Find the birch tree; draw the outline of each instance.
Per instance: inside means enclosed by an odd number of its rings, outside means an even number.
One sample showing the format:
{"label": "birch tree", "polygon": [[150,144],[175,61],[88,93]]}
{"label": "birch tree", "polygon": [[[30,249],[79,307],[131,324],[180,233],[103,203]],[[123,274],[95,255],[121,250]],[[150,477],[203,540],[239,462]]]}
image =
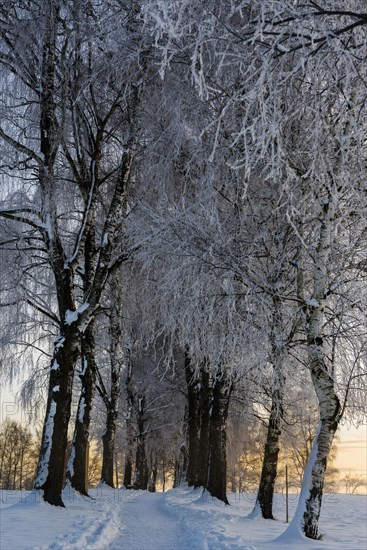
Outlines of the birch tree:
{"label": "birch tree", "polygon": [[[311,298],[305,300],[305,312],[308,358],[311,377],[319,403],[320,419],[319,430],[315,440],[315,446],[306,477],[308,488],[304,487],[300,502],[300,507],[305,506],[302,518],[297,513],[295,522],[300,521],[301,528],[307,537],[318,538],[318,520],[320,512],[326,465],[335,433],[341,418],[342,410],[335,384],[337,368],[333,359],[326,361],[325,326],[325,308],[330,296],[334,292],[330,288],[330,264],[337,249],[341,255],[344,246],[339,227],[349,225],[349,219],[360,191],[359,182],[362,158],[359,152],[358,143],[361,136],[354,133],[356,110],[358,103],[356,85],[351,75],[352,67],[349,63],[349,51],[344,49],[343,55],[339,58],[338,75],[334,75],[330,65],[333,55],[332,51],[325,56],[321,55],[314,65],[310,60],[306,66],[307,73],[304,82],[309,78],[311,67],[321,76],[321,67],[326,66],[329,73],[329,83],[326,87],[327,93],[324,99],[315,97],[315,103],[318,107],[317,116],[305,111],[305,117],[310,117],[314,128],[318,128],[319,143],[323,157],[314,158],[312,162],[305,165],[314,172],[314,178],[318,183],[314,193],[318,204],[315,208],[320,225],[319,233],[314,236],[313,266],[311,270],[312,281],[310,286]],[[341,285],[344,277],[339,271],[333,284]],[[340,72],[344,74],[345,88],[333,83],[339,82]],[[360,226],[360,221],[356,223],[355,230],[363,232],[363,222]],[[321,80],[313,80],[315,89],[323,85]],[[352,161],[356,169],[352,174],[349,167]],[[355,141],[349,141],[352,132],[355,137]],[[355,284],[358,284],[358,276],[355,272]],[[341,43],[338,47],[345,48]]]}
{"label": "birch tree", "polygon": [[[128,252],[120,249],[120,229],[124,214],[132,163],[136,149],[139,124],[138,106],[139,88],[135,83],[141,81],[140,67],[127,64],[126,70],[116,69],[108,43],[113,33],[101,32],[103,24],[110,20],[106,13],[97,24],[99,6],[90,6],[92,14],[79,21],[73,18],[77,4],[60,5],[56,2],[34,3],[14,12],[11,5],[6,6],[8,18],[2,27],[3,45],[3,67],[15,91],[15,84],[22,86],[28,101],[36,106],[30,119],[25,118],[32,134],[18,132],[9,114],[7,127],[1,129],[1,138],[18,156],[20,163],[28,163],[37,176],[33,184],[32,206],[20,207],[15,211],[6,203],[2,206],[1,215],[33,229],[40,235],[45,247],[44,257],[54,277],[59,332],[51,362],[48,396],[42,443],[35,487],[43,489],[45,500],[56,505],[63,505],[61,498],[66,444],[74,370],[80,351],[80,339],[94,320],[109,274],[128,256]],[[14,40],[21,25],[29,27],[29,41],[33,46],[31,62],[26,64]],[[59,196],[66,192],[73,196],[73,214],[66,217]],[[85,267],[89,273],[83,291],[79,291],[79,282],[86,272]],[[98,245],[91,253],[94,261],[85,252],[95,238]],[[8,112],[20,117],[19,106],[10,104]],[[96,213],[103,214],[96,231],[94,225]],[[109,14],[118,15],[120,6],[111,6]],[[96,47],[94,32],[101,35],[100,47]],[[75,93],[79,94],[77,102],[70,108]],[[25,177],[30,178],[32,173],[25,171]],[[82,38],[80,25],[86,33]]]}

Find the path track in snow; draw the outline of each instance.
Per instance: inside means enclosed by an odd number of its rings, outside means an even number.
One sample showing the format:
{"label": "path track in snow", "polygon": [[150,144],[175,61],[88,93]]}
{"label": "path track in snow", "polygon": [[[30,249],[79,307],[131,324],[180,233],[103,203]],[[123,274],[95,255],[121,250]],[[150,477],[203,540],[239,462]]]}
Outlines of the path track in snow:
{"label": "path track in snow", "polygon": [[111,550],[174,550],[187,548],[184,544],[182,531],[178,522],[175,518],[170,517],[164,507],[164,493],[132,492],[128,491],[122,501],[120,509],[122,529],[118,538],[114,540],[110,547]]}

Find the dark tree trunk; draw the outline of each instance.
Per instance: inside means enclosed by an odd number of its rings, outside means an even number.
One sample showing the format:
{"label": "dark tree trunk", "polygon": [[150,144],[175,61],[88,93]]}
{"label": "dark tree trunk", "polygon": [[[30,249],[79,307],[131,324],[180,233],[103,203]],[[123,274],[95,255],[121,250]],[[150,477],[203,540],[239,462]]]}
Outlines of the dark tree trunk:
{"label": "dark tree trunk", "polygon": [[154,457],[153,458],[153,453],[151,453],[150,460],[151,467],[150,468],[150,473],[148,487],[149,492],[156,492],[156,486],[158,470],[157,460],[156,456]]}
{"label": "dark tree trunk", "polygon": [[180,458],[179,460],[181,464],[181,474],[180,478],[179,483],[180,484],[187,480],[188,460],[188,452],[187,448],[188,436],[187,432],[188,426],[188,407],[186,402],[184,412],[183,435],[183,439],[180,446]]}
{"label": "dark tree trunk", "polygon": [[146,453],[146,436],[144,431],[145,423],[145,399],[144,395],[140,394],[137,400],[137,425],[138,429],[137,442],[135,466],[135,481],[134,485],[136,489],[146,490],[148,485],[149,475]]}
{"label": "dark tree trunk", "polygon": [[125,488],[130,488],[132,485],[132,459],[130,454],[129,453],[126,457],[125,461],[124,472],[123,484]]}
{"label": "dark tree trunk", "polygon": [[132,384],[132,364],[130,360],[130,356],[128,353],[128,359],[126,383],[125,382],[127,405],[126,428],[126,441],[127,447],[125,460],[123,484],[126,489],[132,486],[133,458],[134,439],[135,441],[133,422],[134,394]]}
{"label": "dark tree trunk", "polygon": [[262,517],[266,519],[273,519],[273,500],[275,480],[277,475],[277,470],[278,458],[280,447],[281,425],[281,413],[279,410],[279,403],[277,399],[273,397],[272,405],[267,434],[264,452],[263,464],[257,498],[257,502],[261,511]]}
{"label": "dark tree trunk", "polygon": [[79,353],[79,333],[75,326],[67,325],[55,346],[54,354],[51,365],[47,406],[43,430],[42,440],[35,483],[35,489],[44,489],[44,500],[53,505],[64,506],[61,495],[64,481],[65,461],[65,453],[67,446],[67,433],[71,409],[72,391],[74,370]]}
{"label": "dark tree trunk", "polygon": [[217,377],[214,382],[213,389],[213,397],[210,427],[209,473],[208,474],[208,482],[206,487],[211,495],[221,500],[226,504],[229,504],[226,494],[227,462],[226,455],[226,433],[228,412],[231,390],[229,382],[223,372],[220,377]]}
{"label": "dark tree trunk", "polygon": [[[273,501],[275,481],[277,476],[278,458],[279,455],[283,413],[283,405],[284,383],[283,363],[286,352],[281,301],[278,295],[274,293],[272,301],[272,323],[270,341],[271,339],[271,361],[273,364],[273,374],[272,401],[264,452],[262,469],[256,503],[251,516],[255,517],[260,513],[264,519],[273,519]],[[279,280],[274,283],[275,291],[279,286]]]}
{"label": "dark tree trunk", "polygon": [[238,492],[238,487],[236,477],[236,470],[234,467],[230,473],[230,478],[231,492],[235,493]]}
{"label": "dark tree trunk", "polygon": [[182,483],[185,479],[186,481],[187,476],[188,460],[188,456],[186,448],[183,444],[180,449],[182,458],[181,457],[182,462],[182,466],[180,483]]}
{"label": "dark tree trunk", "polygon": [[[106,429],[102,437],[103,447],[103,459],[101,477],[101,481],[114,489],[114,465],[115,447],[116,425],[118,417],[118,411],[120,395],[120,386],[121,372],[124,360],[122,348],[122,329],[121,322],[122,316],[121,312],[122,304],[122,298],[118,282],[115,278],[111,283],[111,292],[110,331],[111,338],[110,349],[110,378],[111,384],[110,395],[108,395],[100,376],[100,385],[103,389],[103,392],[99,386],[99,390],[102,395],[106,408]],[[130,369],[130,355],[126,349],[125,358],[128,364],[128,369]]]}
{"label": "dark tree trunk", "polygon": [[106,422],[106,429],[102,437],[103,447],[103,459],[102,466],[101,481],[114,489],[114,464],[115,448],[116,426],[118,415],[118,408],[120,389],[120,369],[114,370],[112,367],[111,372],[111,396],[108,403]]}
{"label": "dark tree trunk", "polygon": [[183,440],[180,446],[179,452],[175,459],[174,466],[174,474],[173,487],[177,487],[181,485],[185,480],[186,482],[187,475],[188,455],[186,446],[184,442],[187,438],[187,406],[185,406],[184,422],[183,429]]}
{"label": "dark tree trunk", "polygon": [[162,466],[162,488],[163,492],[165,492],[166,484],[166,465],[165,458],[163,458],[161,466]]}
{"label": "dark tree trunk", "polygon": [[103,447],[103,458],[101,480],[104,483],[113,488],[115,487],[114,482],[114,452],[115,444],[116,422],[116,415],[114,411],[109,410],[107,413],[106,426],[106,430],[102,437]]}
{"label": "dark tree trunk", "polygon": [[148,486],[149,474],[147,463],[145,444],[145,434],[139,434],[137,438],[136,458],[135,465],[135,479],[134,488],[139,489],[146,490]]}
{"label": "dark tree trunk", "polygon": [[187,481],[189,486],[196,486],[199,466],[199,452],[200,430],[200,412],[199,408],[200,404],[200,389],[198,383],[195,379],[195,374],[187,349],[185,352],[185,371],[188,395],[188,407],[187,420],[188,424],[187,428],[188,444],[188,454]]}
{"label": "dark tree trunk", "polygon": [[[88,463],[88,456],[89,434],[92,408],[95,394],[96,380],[95,346],[94,331],[94,319],[92,319],[82,335],[81,344],[82,361],[81,372],[79,376],[81,383],[81,393],[79,399],[70,456],[67,471],[67,477],[70,481],[73,488],[83,495],[88,495],[88,482],[87,477],[89,464]],[[95,270],[96,247],[95,236],[95,217],[93,214],[90,219],[90,228],[86,237],[85,243],[84,288],[84,298],[86,301],[93,283],[93,277]]]}
{"label": "dark tree trunk", "polygon": [[87,459],[88,460],[87,451],[89,440],[89,432],[91,417],[92,406],[95,392],[96,376],[94,333],[94,324],[92,321],[86,329],[82,339],[82,371],[80,375],[81,383],[81,394],[79,400],[72,444],[67,473],[67,477],[70,481],[73,488],[83,495],[88,495],[87,475],[88,469]]}
{"label": "dark tree trunk", "polygon": [[198,455],[198,468],[194,486],[198,487],[206,487],[208,479],[209,455],[210,424],[211,422],[211,412],[213,393],[210,376],[204,365],[201,371],[201,376],[200,399],[199,403],[200,425],[199,450]]}
{"label": "dark tree trunk", "polygon": [[181,466],[181,462],[179,459],[175,459],[174,464],[174,470],[173,487],[175,488],[179,486],[181,482],[181,477],[182,471]]}

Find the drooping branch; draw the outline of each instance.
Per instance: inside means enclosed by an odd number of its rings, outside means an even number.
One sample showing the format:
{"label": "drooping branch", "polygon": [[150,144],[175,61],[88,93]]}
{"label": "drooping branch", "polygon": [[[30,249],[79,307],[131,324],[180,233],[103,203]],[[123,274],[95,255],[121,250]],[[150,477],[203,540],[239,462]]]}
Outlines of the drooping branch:
{"label": "drooping branch", "polygon": [[4,218],[23,223],[30,226],[35,229],[43,233],[45,228],[43,224],[24,216],[25,213],[34,214],[38,213],[35,210],[27,208],[22,208],[20,209],[4,209],[0,210],[0,216]]}
{"label": "drooping branch", "polygon": [[[315,53],[330,41],[348,33],[359,27],[367,26],[367,13],[361,13],[349,10],[324,8],[311,0],[308,6],[302,6],[302,11],[282,15],[278,18],[273,16],[265,19],[262,31],[262,35],[277,38],[280,40],[274,43],[268,43],[267,46],[275,48],[277,58],[303,49],[311,48],[311,54]],[[334,28],[314,29],[316,36],[312,36],[305,26],[303,26],[302,39],[298,40],[299,31],[291,29],[293,24],[304,24],[311,21],[314,18],[322,18],[335,18],[339,21],[341,17],[347,17],[353,19],[353,22]],[[252,21],[252,24],[259,24],[259,21]]]}

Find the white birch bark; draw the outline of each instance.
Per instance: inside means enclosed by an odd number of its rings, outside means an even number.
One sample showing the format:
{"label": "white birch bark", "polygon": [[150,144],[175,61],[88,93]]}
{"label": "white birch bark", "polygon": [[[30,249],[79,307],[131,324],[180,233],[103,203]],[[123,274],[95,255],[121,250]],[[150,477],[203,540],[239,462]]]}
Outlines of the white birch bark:
{"label": "white birch bark", "polygon": [[318,524],[321,508],[325,473],[328,459],[334,436],[341,417],[341,409],[339,400],[335,390],[333,376],[329,371],[325,359],[323,326],[324,322],[324,312],[326,304],[328,264],[330,260],[330,253],[332,242],[333,225],[336,208],[336,196],[329,195],[323,199],[321,203],[322,209],[320,233],[314,261],[313,292],[311,299],[306,302],[307,308],[306,323],[307,343],[309,367],[312,381],[318,399],[320,419],[319,426],[304,477],[300,501],[295,515],[286,533],[302,532],[307,538],[320,539]]}

